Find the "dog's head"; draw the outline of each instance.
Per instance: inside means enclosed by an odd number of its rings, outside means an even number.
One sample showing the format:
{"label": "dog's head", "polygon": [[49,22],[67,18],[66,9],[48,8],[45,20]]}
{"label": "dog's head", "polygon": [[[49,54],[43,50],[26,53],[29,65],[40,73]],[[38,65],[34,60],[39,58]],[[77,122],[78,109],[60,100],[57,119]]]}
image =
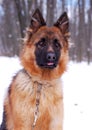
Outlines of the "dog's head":
{"label": "dog's head", "polygon": [[66,12],[64,12],[53,26],[51,27],[46,26],[46,23],[43,18],[39,10],[37,9],[32,16],[31,21],[30,27],[27,30],[27,34],[25,38],[25,44],[22,52],[21,57],[22,64],[24,67],[30,74],[31,75],[38,77],[41,79],[47,80],[51,80],[59,78],[66,69],[66,66],[68,58],[68,43],[69,25],[69,21]]}

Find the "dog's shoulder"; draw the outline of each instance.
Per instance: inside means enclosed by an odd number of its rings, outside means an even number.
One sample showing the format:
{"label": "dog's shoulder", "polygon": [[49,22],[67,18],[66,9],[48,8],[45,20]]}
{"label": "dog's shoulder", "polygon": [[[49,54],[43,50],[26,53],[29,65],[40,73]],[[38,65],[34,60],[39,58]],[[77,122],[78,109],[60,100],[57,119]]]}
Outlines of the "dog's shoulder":
{"label": "dog's shoulder", "polygon": [[32,85],[33,87],[32,83],[31,76],[29,76],[27,72],[25,72],[27,71],[23,69],[21,70],[14,76],[9,88],[9,91],[8,91],[10,95],[11,91],[15,93],[18,92],[26,92],[27,91],[28,93],[29,89],[32,90]]}
{"label": "dog's shoulder", "polygon": [[31,77],[27,72],[25,69],[21,69],[13,78],[13,81],[20,81],[20,84],[22,80],[22,82],[25,81],[23,82],[28,81],[32,78]]}

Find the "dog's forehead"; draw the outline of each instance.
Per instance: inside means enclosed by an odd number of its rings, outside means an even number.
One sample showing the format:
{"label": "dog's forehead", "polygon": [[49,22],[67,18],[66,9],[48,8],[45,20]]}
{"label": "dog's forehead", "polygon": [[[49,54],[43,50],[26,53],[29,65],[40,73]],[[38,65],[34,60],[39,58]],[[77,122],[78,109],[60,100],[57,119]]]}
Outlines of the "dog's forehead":
{"label": "dog's forehead", "polygon": [[59,29],[59,28],[52,26],[54,27],[50,27],[44,26],[42,27],[35,33],[34,34],[31,38],[30,40],[32,40],[30,42],[34,44],[41,40],[43,38],[45,38],[49,40],[58,39],[59,41],[63,41],[64,37],[63,39],[63,34],[62,33]]}
{"label": "dog's forehead", "polygon": [[40,28],[38,32],[39,38],[40,36],[43,37],[53,38],[57,37],[58,38],[62,36],[62,34],[58,28],[56,27],[49,27],[45,26],[45,27]]}

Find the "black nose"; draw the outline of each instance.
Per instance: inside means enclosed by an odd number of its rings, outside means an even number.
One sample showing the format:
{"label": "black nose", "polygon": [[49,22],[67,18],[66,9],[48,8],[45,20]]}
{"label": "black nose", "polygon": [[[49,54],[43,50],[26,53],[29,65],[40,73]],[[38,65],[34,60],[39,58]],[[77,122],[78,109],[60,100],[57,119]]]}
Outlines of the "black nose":
{"label": "black nose", "polygon": [[51,62],[56,60],[56,56],[54,52],[48,52],[47,55],[47,60]]}

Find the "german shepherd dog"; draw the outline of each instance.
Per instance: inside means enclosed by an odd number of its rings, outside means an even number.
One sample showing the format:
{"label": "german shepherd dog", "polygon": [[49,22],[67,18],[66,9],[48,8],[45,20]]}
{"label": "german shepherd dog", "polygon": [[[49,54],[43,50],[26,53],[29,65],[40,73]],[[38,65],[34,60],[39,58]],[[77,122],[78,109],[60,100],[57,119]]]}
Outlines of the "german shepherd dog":
{"label": "german shepherd dog", "polygon": [[69,44],[68,45],[69,27],[69,20],[66,12],[64,12],[53,26],[51,27],[46,26],[46,22],[45,22],[39,9],[36,9],[36,10],[33,14],[31,19],[30,26],[28,27],[24,42],[24,45],[22,51],[20,55],[20,60],[23,67],[23,69],[19,71],[13,79],[9,87],[7,95],[4,101],[4,108],[3,119],[2,124],[0,130],[63,130],[63,98],[62,85],[60,79],[60,78],[66,69],[67,68]]}

